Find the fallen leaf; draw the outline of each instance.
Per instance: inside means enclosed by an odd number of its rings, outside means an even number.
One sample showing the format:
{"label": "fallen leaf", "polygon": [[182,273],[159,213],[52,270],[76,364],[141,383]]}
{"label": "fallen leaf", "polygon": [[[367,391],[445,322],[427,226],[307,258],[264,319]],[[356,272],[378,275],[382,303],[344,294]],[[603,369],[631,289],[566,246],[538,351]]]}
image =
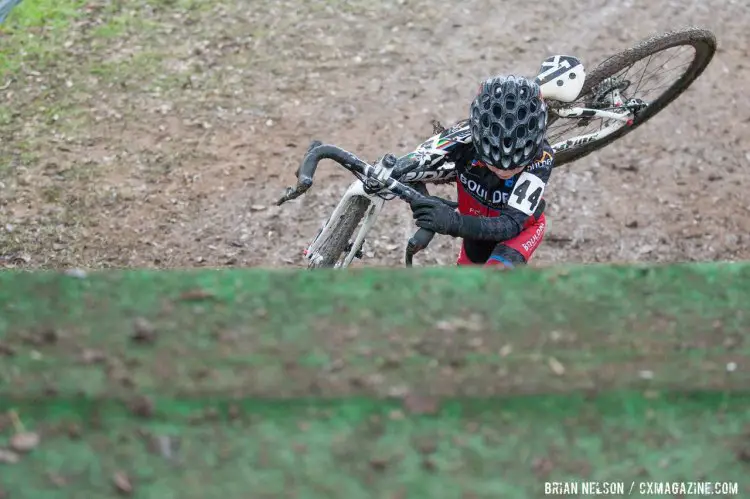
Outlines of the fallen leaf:
{"label": "fallen leaf", "polygon": [[82,436],[82,431],[81,426],[75,423],[72,423],[68,425],[67,429],[67,433],[70,439],[78,439]]}
{"label": "fallen leaf", "polygon": [[4,433],[6,429],[7,429],[13,426],[13,417],[8,413],[0,413],[0,433]]}
{"label": "fallen leaf", "polygon": [[132,493],[133,489],[131,481],[125,472],[121,471],[114,472],[112,479],[113,483],[118,492],[126,495],[130,495]]}
{"label": "fallen leaf", "polygon": [[369,463],[372,468],[377,471],[383,471],[388,465],[388,459],[383,457],[375,457],[370,459]]}
{"label": "fallen leaf", "polygon": [[93,364],[100,363],[106,360],[106,355],[102,352],[96,350],[90,349],[84,349],[81,355],[81,361],[86,364]]}
{"label": "fallen leaf", "polygon": [[84,279],[88,276],[85,270],[78,268],[73,268],[65,270],[65,275],[76,278],[80,279]]}
{"label": "fallen leaf", "polygon": [[7,464],[14,464],[19,463],[20,457],[17,453],[7,449],[0,449],[0,463]]}
{"label": "fallen leaf", "polygon": [[390,397],[398,398],[406,396],[408,394],[409,390],[408,386],[404,385],[396,385],[388,388],[387,392]]}
{"label": "fallen leaf", "polygon": [[565,367],[558,360],[553,357],[548,358],[548,363],[550,368],[556,375],[561,376],[565,374]]}
{"label": "fallen leaf", "polygon": [[176,455],[180,445],[179,440],[167,435],[159,435],[154,438],[155,447],[157,448],[160,455],[164,458],[170,460],[176,459]]}
{"label": "fallen leaf", "polygon": [[338,372],[342,370],[345,366],[345,363],[343,359],[335,359],[327,366],[327,370],[330,372]]}
{"label": "fallen leaf", "polygon": [[[739,346],[742,342],[742,338],[738,335],[731,335],[726,337],[723,343],[724,347],[731,350]],[[2,353],[1,346],[0,348],[0,353]]]}
{"label": "fallen leaf", "polygon": [[63,487],[68,484],[67,480],[64,476],[54,473],[51,472],[47,474],[47,478],[48,478],[50,482],[58,487]]}
{"label": "fallen leaf", "polygon": [[442,331],[451,332],[456,331],[457,329],[456,325],[451,321],[445,320],[441,320],[436,323],[435,326],[438,330]]}
{"label": "fallen leaf", "polygon": [[422,467],[425,471],[432,472],[436,471],[437,467],[435,463],[431,458],[427,457],[426,457],[422,459]]}
{"label": "fallen leaf", "polygon": [[60,335],[58,331],[52,327],[44,328],[39,334],[39,339],[40,343],[47,344],[55,344],[58,340]]}
{"label": "fallen leaf", "polygon": [[33,432],[21,432],[14,435],[10,438],[10,447],[15,451],[24,453],[29,452],[38,446],[40,442],[40,438],[38,434]]}
{"label": "fallen leaf", "polygon": [[420,453],[426,455],[431,454],[437,451],[438,447],[438,443],[436,439],[430,438],[423,438],[416,442],[415,445]]}
{"label": "fallen leaf", "polygon": [[403,404],[406,411],[412,414],[434,414],[440,411],[440,402],[438,398],[424,395],[414,394],[410,394],[403,398]]}
{"label": "fallen leaf", "polygon": [[535,474],[545,477],[549,475],[554,469],[554,463],[549,458],[545,457],[533,459],[532,465],[532,469]]}
{"label": "fallen leaf", "polygon": [[305,421],[302,421],[298,422],[297,426],[300,431],[305,432],[309,430],[311,426],[311,424],[309,422]]}
{"label": "fallen leaf", "polygon": [[402,410],[395,409],[389,412],[389,418],[392,420],[402,420],[406,417],[405,416]]}
{"label": "fallen leaf", "polygon": [[386,369],[394,369],[400,367],[402,360],[396,355],[391,355],[387,357],[383,360],[382,368]]}
{"label": "fallen leaf", "polygon": [[202,289],[194,289],[182,293],[179,297],[180,300],[185,301],[198,301],[212,299],[216,297],[212,292]]}
{"label": "fallen leaf", "polygon": [[233,420],[239,418],[241,415],[241,411],[239,407],[237,405],[231,404],[228,409],[228,415],[229,419]]}
{"label": "fallen leaf", "polygon": [[128,405],[131,411],[135,416],[143,418],[149,418],[153,416],[154,408],[154,404],[148,397],[144,396],[137,396],[130,401]]}
{"label": "fallen leaf", "polygon": [[137,317],[133,323],[133,332],[131,336],[132,340],[138,343],[152,343],[156,337],[156,330],[152,323],[145,318],[141,317]]}

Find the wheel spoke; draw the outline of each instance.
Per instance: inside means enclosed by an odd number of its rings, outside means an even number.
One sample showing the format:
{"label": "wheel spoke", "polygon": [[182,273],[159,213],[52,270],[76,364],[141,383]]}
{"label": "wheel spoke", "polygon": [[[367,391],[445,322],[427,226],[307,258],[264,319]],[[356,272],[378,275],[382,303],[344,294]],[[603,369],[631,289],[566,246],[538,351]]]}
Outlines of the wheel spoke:
{"label": "wheel spoke", "polygon": [[[693,67],[698,53],[692,44],[683,42],[683,44],[645,54],[639,59],[611,73],[614,76],[604,77],[596,82],[592,90],[568,105],[572,107],[591,105],[593,100],[597,99],[597,109],[615,111],[622,108],[613,105],[613,94],[619,87],[623,100],[639,99],[651,104],[658,101],[665,92],[669,92],[688,70]],[[607,120],[602,118],[559,118],[549,127],[548,136],[553,144],[605,129]],[[580,126],[582,120],[587,120],[585,127]],[[603,96],[596,93],[602,91],[608,92]],[[570,123],[564,123],[560,120],[570,120]],[[682,57],[687,51],[688,57]]]}
{"label": "wheel spoke", "polygon": [[638,83],[634,92],[637,93],[639,87],[643,80],[645,73],[648,68],[651,61],[653,57],[653,53],[652,55],[650,55],[643,73],[642,73]]}
{"label": "wheel spoke", "polygon": [[[671,68],[661,71],[662,76],[666,74],[686,66],[689,66],[692,62],[692,60],[691,60],[687,62]],[[650,77],[658,73],[659,73],[659,69],[657,69],[648,74],[648,78],[644,78],[647,80],[651,78]],[[638,91],[637,90],[638,86],[636,89],[636,93]]]}

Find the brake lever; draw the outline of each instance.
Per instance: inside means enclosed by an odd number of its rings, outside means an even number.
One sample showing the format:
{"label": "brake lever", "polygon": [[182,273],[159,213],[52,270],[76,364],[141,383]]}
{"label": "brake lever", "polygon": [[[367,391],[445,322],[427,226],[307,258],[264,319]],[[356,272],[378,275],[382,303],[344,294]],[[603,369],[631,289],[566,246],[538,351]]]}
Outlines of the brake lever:
{"label": "brake lever", "polygon": [[421,227],[412,237],[408,242],[407,245],[405,257],[405,265],[411,268],[414,255],[427,247],[435,236],[435,232]]}
{"label": "brake lever", "polygon": [[[300,173],[301,164],[294,173],[298,180],[296,187],[287,187],[283,195],[276,203],[277,207],[288,201],[296,198],[304,194],[312,185],[312,179],[299,179]],[[312,141],[307,150],[306,155],[310,153],[314,149],[322,144],[322,142],[318,140]]]}

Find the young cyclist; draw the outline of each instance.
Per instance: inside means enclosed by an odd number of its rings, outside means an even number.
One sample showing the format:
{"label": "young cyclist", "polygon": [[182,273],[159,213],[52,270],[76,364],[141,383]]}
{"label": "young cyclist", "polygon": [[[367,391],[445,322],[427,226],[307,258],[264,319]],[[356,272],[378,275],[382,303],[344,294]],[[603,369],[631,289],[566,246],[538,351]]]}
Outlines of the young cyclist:
{"label": "young cyclist", "polygon": [[432,196],[410,203],[417,226],[442,234],[463,238],[463,243],[457,263],[461,265],[477,264],[509,268],[527,263],[542,241],[546,229],[544,192],[554,165],[553,151],[546,139],[547,110],[538,84],[533,80],[516,76],[497,76],[484,81],[470,107],[470,118],[451,127],[453,131],[464,130],[472,139],[464,143],[457,143],[433,165],[444,162],[455,163],[458,204]]}

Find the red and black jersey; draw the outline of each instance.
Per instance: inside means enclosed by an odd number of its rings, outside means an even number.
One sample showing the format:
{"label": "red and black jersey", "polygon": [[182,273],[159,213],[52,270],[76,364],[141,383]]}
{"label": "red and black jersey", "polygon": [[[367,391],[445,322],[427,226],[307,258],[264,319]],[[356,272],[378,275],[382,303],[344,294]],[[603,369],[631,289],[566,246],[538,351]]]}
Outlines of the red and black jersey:
{"label": "red and black jersey", "polygon": [[466,119],[426,141],[412,154],[418,156],[423,164],[428,164],[437,169],[444,163],[454,164],[458,196],[458,210],[463,215],[476,218],[476,220],[464,219],[460,237],[471,239],[501,241],[515,237],[530,223],[539,218],[545,210],[544,192],[554,166],[554,151],[545,139],[540,155],[528,167],[509,179],[501,179],[476,158],[468,123]]}

